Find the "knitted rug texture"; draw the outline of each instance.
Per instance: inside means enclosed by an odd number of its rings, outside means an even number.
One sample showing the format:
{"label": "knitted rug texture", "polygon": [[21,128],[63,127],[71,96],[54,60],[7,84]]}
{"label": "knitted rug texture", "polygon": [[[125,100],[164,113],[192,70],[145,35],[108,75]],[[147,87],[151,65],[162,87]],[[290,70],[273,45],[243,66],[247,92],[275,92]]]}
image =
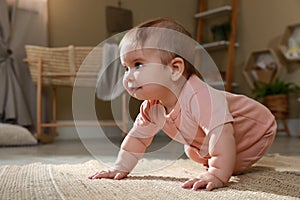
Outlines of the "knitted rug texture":
{"label": "knitted rug texture", "polygon": [[[195,176],[205,170],[202,166],[190,160],[181,159],[174,161],[169,165],[159,170],[153,171],[146,170],[145,172],[137,173],[133,173],[127,178],[119,181],[107,179],[90,180],[86,177],[100,170],[107,169],[107,165],[95,160],[78,164],[59,164],[55,165],[51,164],[35,163],[24,165],[4,165],[0,166],[0,199],[37,199],[41,200],[46,199],[78,199],[82,200],[89,199],[170,199],[261,199],[300,199],[300,157],[274,155],[264,157],[257,163],[243,174],[238,176],[232,176],[229,183],[224,188],[216,189],[210,192],[202,190],[195,191],[188,189],[182,189],[180,186],[183,182]],[[150,160],[142,159],[139,164],[139,168],[152,169],[150,168],[161,165],[166,161],[160,160]]]}

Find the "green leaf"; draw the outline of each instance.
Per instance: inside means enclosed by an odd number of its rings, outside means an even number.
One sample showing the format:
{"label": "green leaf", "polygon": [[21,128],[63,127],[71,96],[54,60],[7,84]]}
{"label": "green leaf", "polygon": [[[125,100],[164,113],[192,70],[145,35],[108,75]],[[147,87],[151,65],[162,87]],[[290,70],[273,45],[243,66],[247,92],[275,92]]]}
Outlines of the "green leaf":
{"label": "green leaf", "polygon": [[264,83],[259,83],[259,86],[253,91],[256,95],[256,98],[264,97],[270,95],[282,94],[286,94],[294,92],[300,91],[300,87],[297,85],[293,83],[287,83],[281,80],[277,79],[272,83],[268,83],[270,84]]}

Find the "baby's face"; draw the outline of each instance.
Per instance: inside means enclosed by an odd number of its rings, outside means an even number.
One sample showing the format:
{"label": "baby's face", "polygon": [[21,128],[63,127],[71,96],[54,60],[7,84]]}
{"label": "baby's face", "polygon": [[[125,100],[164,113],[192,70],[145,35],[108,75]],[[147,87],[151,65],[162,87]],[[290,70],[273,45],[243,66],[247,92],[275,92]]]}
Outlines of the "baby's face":
{"label": "baby's face", "polygon": [[169,87],[172,73],[171,68],[162,64],[159,54],[159,51],[152,49],[138,49],[129,52],[122,56],[121,57],[121,62],[125,69],[125,72],[123,80],[123,85],[130,95],[140,100],[159,100],[164,97],[166,91]]}

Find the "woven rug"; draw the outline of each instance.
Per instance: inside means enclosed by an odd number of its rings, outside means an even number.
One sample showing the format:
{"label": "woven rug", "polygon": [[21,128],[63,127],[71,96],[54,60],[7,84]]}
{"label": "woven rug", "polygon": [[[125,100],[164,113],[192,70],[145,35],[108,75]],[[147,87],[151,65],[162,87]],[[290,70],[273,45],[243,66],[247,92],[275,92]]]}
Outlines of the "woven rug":
{"label": "woven rug", "polygon": [[[157,171],[143,173],[133,174],[126,179],[118,181],[107,179],[90,180],[86,177],[98,170],[106,169],[106,165],[94,160],[79,164],[63,164],[57,165],[37,163],[19,166],[15,165],[10,165],[0,166],[0,199],[72,199],[84,200],[85,199],[162,199],[242,199],[270,199],[274,200],[279,199],[300,199],[300,157],[286,157],[278,155],[273,155],[264,157],[254,166],[245,173],[238,176],[233,176],[226,187],[208,192],[202,190],[194,191],[180,188],[181,183],[191,177],[195,176],[204,169],[196,163],[192,161],[183,159],[175,161],[170,165]],[[148,167],[161,165],[163,160],[140,160],[140,167]]]}

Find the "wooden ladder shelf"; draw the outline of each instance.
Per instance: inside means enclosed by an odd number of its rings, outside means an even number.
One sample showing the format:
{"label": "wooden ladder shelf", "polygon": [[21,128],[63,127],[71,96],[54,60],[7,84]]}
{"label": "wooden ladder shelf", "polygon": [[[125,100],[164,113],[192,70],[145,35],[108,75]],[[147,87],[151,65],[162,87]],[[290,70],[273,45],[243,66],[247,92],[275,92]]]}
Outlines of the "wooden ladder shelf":
{"label": "wooden ladder shelf", "polygon": [[207,5],[208,1],[206,0],[199,0],[199,4],[198,13],[193,17],[197,18],[197,34],[196,38],[199,43],[203,42],[204,35],[205,18],[210,17],[221,14],[225,14],[227,13],[231,14],[230,27],[230,36],[228,41],[216,41],[211,43],[203,44],[202,45],[207,51],[214,50],[219,48],[226,47],[227,49],[226,74],[225,72],[225,91],[232,91],[232,86],[234,85],[233,81],[234,67],[235,53],[235,49],[238,45],[236,42],[237,22],[238,6],[239,0],[232,0],[231,5],[227,5],[211,9],[207,9]]}

